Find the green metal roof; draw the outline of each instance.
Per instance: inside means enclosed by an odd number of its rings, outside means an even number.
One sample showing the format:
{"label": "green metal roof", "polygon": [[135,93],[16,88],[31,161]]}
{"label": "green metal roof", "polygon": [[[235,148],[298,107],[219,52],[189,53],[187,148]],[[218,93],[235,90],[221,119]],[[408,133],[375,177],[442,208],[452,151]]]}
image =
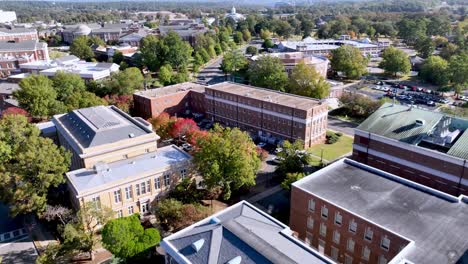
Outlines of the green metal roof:
{"label": "green metal roof", "polygon": [[[362,123],[357,127],[358,129],[400,141],[410,144],[418,144],[421,139],[428,134],[441,119],[443,114],[420,109],[413,107],[411,110],[410,107],[397,104],[385,103]],[[416,125],[416,120],[423,120],[423,125]]]}
{"label": "green metal roof", "polygon": [[449,155],[457,157],[464,159],[468,159],[468,129],[466,129],[463,133],[456,141],[452,147],[451,147],[447,153]]}

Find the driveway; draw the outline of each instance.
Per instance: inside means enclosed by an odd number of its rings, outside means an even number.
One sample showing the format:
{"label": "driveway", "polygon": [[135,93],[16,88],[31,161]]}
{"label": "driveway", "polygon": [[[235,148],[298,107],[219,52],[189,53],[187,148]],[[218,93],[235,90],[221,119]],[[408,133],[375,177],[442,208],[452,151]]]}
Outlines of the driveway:
{"label": "driveway", "polygon": [[329,116],[328,117],[328,129],[340,132],[344,134],[348,135],[352,137],[354,136],[354,128],[358,126],[357,124],[350,122],[345,121]]}

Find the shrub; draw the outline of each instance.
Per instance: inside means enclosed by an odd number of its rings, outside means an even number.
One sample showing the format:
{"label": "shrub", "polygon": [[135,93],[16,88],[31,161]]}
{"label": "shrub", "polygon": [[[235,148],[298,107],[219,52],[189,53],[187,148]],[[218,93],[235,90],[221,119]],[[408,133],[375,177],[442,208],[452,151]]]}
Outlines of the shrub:
{"label": "shrub", "polygon": [[331,131],[327,131],[326,134],[326,144],[332,144],[336,143],[339,139],[341,135],[337,135],[339,134]]}

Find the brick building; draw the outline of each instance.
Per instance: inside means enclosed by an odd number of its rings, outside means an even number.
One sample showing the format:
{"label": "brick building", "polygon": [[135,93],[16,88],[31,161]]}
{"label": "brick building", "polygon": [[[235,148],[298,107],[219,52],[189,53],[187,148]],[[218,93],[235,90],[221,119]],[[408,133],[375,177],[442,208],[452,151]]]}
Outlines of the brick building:
{"label": "brick building", "polygon": [[134,109],[137,116],[140,116],[146,119],[157,116],[163,112],[173,115],[195,113],[205,113],[205,98],[204,94],[206,86],[194,83],[187,82],[186,83],[182,83],[159,88],[136,92],[133,96],[134,100]]}
{"label": "brick building", "polygon": [[205,114],[206,118],[227,126],[234,126],[251,133],[252,136],[257,136],[263,141],[275,144],[285,139],[292,140],[300,139],[305,142],[306,147],[323,142],[325,138],[327,125],[328,109],[326,102],[311,98],[304,97],[251,86],[228,82],[224,82],[210,86],[191,83],[184,83],[151,90],[141,91],[134,94],[134,108],[137,115],[146,118],[155,117],[164,111],[171,115],[197,113]]}
{"label": "brick building", "polygon": [[320,252],[340,263],[350,264],[371,263],[385,264],[390,263],[400,264],[417,263],[468,263],[468,226],[466,220],[468,216],[468,196],[456,197],[352,160],[342,159],[292,184],[290,220],[290,228],[299,233],[299,238]]}
{"label": "brick building", "polygon": [[453,195],[468,194],[468,120],[450,116],[444,114],[401,105],[387,103],[382,106],[358,127],[356,128],[353,149],[353,159],[366,164],[400,176],[410,180]]}
{"label": "brick building", "polygon": [[12,29],[0,28],[0,42],[19,42],[27,40],[38,40],[38,34],[36,29],[26,28],[14,28]]}
{"label": "brick building", "polygon": [[20,72],[19,66],[20,64],[42,60],[49,61],[49,56],[47,46],[47,44],[43,42],[39,42],[36,40],[25,40],[20,42],[15,43],[9,42],[0,42],[0,77],[6,77],[13,73],[17,73]]}
{"label": "brick building", "polygon": [[207,117],[214,121],[229,126],[234,126],[251,133],[252,135],[259,136],[261,140],[275,144],[279,141],[286,139],[293,141],[299,139],[305,142],[305,147],[309,147],[314,144],[321,143],[325,140],[328,117],[328,106],[326,102],[319,100],[246,85],[228,82],[211,85],[205,88],[206,112]]}

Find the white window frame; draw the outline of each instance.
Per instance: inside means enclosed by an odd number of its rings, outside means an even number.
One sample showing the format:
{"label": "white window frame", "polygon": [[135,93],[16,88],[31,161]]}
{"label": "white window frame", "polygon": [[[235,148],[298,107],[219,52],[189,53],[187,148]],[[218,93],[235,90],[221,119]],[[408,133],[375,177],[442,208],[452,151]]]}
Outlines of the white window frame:
{"label": "white window frame", "polygon": [[133,206],[128,206],[127,208],[129,216],[130,215],[134,214],[134,207]]}
{"label": "white window frame", "polygon": [[114,203],[118,203],[122,202],[121,191],[119,188],[118,190],[114,190],[113,195],[114,193]]}
{"label": "white window frame", "polygon": [[140,187],[141,185],[141,195],[145,195],[147,193],[146,186],[146,182],[141,182]]}
{"label": "white window frame", "polygon": [[335,212],[335,217],[334,222],[336,225],[341,226],[342,224],[342,216],[340,212]]}
{"label": "white window frame", "polygon": [[125,194],[126,200],[129,200],[133,198],[132,191],[132,187],[131,185],[126,187],[125,188]]}
{"label": "white window frame", "polygon": [[136,195],[139,196],[141,195],[140,188],[140,184],[138,183],[136,184],[135,185]]}
{"label": "white window frame", "polygon": [[98,195],[93,197],[92,198],[91,200],[92,202],[96,208],[101,208],[100,196]]}
{"label": "white window frame", "polygon": [[146,182],[146,187],[147,193],[151,193],[151,182],[149,178]]}
{"label": "white window frame", "polygon": [[187,170],[188,169],[184,168],[180,170],[181,179],[185,179],[187,176]]}
{"label": "white window frame", "polygon": [[316,206],[315,201],[314,199],[310,199],[308,203],[308,210],[311,212],[315,212],[315,204]]}
{"label": "white window frame", "polygon": [[157,177],[154,179],[155,183],[155,190],[157,190],[161,189],[161,182],[159,177]]}
{"label": "white window frame", "polygon": [[309,232],[306,232],[305,243],[310,246],[312,246],[313,234]]}
{"label": "white window frame", "polygon": [[351,256],[347,254],[345,254],[345,259],[344,264],[351,264],[353,263],[353,259],[352,256]]}
{"label": "white window frame", "polygon": [[320,228],[319,232],[321,236],[326,237],[327,230],[327,226],[323,223],[320,224]]}
{"label": "white window frame", "polygon": [[170,175],[171,174],[167,173],[163,175],[163,183],[165,187],[170,186]]}
{"label": "white window frame", "polygon": [[365,246],[364,246],[362,250],[362,259],[366,260],[367,262],[370,258],[371,251],[369,247]]}
{"label": "white window frame", "polygon": [[[355,234],[357,231],[357,223],[353,218],[349,223],[349,227],[348,229],[351,233]],[[354,227],[354,230],[351,228]]]}
{"label": "white window frame", "polygon": [[355,243],[355,241],[353,239],[349,238],[347,242],[347,250],[350,252],[354,253]]}
{"label": "white window frame", "polygon": [[328,209],[324,204],[321,208],[321,217],[325,219],[328,219]]}
{"label": "white window frame", "polygon": [[382,237],[381,241],[381,245],[380,245],[382,249],[386,250],[384,251],[389,251],[391,241],[386,235]]}
{"label": "white window frame", "polygon": [[309,229],[313,229],[314,224],[314,220],[310,215],[307,219],[307,228]]}
{"label": "white window frame", "polygon": [[337,243],[335,244],[340,244],[341,233],[340,235],[339,231],[335,230],[334,229],[333,236],[333,242]]}
{"label": "white window frame", "polygon": [[118,210],[117,213],[117,218],[122,218],[123,217],[123,213],[122,210]]}
{"label": "white window frame", "polygon": [[373,232],[371,228],[370,227],[366,227],[364,234],[364,240],[368,241],[372,241],[373,237]]}
{"label": "white window frame", "polygon": [[387,264],[388,262],[388,260],[382,255],[380,255],[378,260],[378,264]]}

